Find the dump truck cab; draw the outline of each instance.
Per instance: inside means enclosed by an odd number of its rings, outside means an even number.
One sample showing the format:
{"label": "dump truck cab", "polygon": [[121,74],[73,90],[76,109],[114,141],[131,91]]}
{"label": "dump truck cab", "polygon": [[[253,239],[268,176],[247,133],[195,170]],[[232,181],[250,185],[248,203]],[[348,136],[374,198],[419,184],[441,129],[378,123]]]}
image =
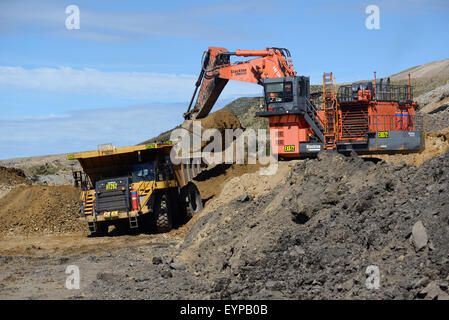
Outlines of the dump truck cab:
{"label": "dump truck cab", "polygon": [[68,159],[79,161],[83,171],[73,173],[75,186],[81,188],[81,219],[87,223],[91,235],[105,235],[110,225],[114,225],[117,229],[128,228],[142,228],[146,230],[154,230],[158,232],[165,232],[185,222],[188,218],[202,209],[201,197],[197,187],[192,181],[194,174],[195,167],[201,164],[191,162],[174,165],[171,160],[170,153],[173,145],[169,142],[164,143],[156,143],[138,146],[116,148],[111,145],[100,145],[98,150],[68,155]]}

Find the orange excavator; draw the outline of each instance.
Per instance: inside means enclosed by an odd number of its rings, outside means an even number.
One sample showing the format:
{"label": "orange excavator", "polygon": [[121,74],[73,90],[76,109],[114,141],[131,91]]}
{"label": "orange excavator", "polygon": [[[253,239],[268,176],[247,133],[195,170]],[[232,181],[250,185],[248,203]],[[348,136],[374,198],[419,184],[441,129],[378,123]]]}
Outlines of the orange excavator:
{"label": "orange excavator", "polygon": [[[186,122],[202,119],[208,115],[229,80],[243,81],[263,85],[266,108],[263,112],[257,112],[256,116],[268,118],[272,152],[282,157],[296,157],[313,155],[323,150],[335,150],[342,153],[354,151],[361,154],[379,153],[412,152],[420,151],[424,146],[424,133],[422,129],[422,120],[415,113],[416,104],[412,100],[412,89],[409,82],[408,86],[390,85],[389,81],[360,82],[340,87],[337,93],[332,73],[323,73],[323,82],[322,101],[319,105],[311,100],[310,85],[310,78],[296,75],[289,50],[282,48],[268,47],[264,50],[238,50],[234,52],[218,47],[210,47],[203,54],[201,69],[192,98],[187,111],[184,116]],[[231,56],[246,57],[255,57],[247,61],[231,62]],[[191,107],[198,91],[198,95],[195,105]]]}
{"label": "orange excavator", "polygon": [[[234,80],[248,82],[263,85],[263,79],[288,77],[292,76],[296,76],[291,59],[286,59],[290,57],[288,49],[276,48],[266,48],[266,50],[238,50],[231,52],[224,48],[214,47],[210,47],[207,51],[203,53],[202,68],[187,112],[184,114],[184,118],[192,120],[204,118],[210,111],[229,80]],[[253,57],[259,57],[248,61],[231,63],[230,56]],[[193,101],[200,86],[201,88],[195,106],[191,109]]]}

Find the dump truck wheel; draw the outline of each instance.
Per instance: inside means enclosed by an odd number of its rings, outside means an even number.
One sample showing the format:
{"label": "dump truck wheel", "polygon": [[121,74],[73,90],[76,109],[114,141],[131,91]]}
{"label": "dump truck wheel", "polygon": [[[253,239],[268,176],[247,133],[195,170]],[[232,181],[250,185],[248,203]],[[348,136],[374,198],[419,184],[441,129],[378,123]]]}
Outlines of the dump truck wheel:
{"label": "dump truck wheel", "polygon": [[108,225],[104,223],[100,222],[96,222],[96,230],[95,232],[91,232],[91,236],[95,237],[99,237],[106,236],[108,233]]}
{"label": "dump truck wheel", "polygon": [[125,234],[129,233],[130,229],[129,225],[129,221],[127,220],[119,220],[114,224],[116,232],[117,233],[121,235],[121,234]]}
{"label": "dump truck wheel", "polygon": [[188,218],[192,217],[203,209],[203,205],[200,193],[196,185],[192,183],[189,183],[187,187],[188,207],[187,214]]}
{"label": "dump truck wheel", "polygon": [[167,196],[166,194],[162,194],[162,195],[158,197],[158,202],[157,200],[155,211],[155,215],[156,229],[158,233],[162,233],[170,231],[172,228],[172,224],[171,219],[169,215],[169,206],[167,200]]}
{"label": "dump truck wheel", "polygon": [[178,223],[177,223],[179,226],[187,222],[188,220],[188,212],[189,210],[186,201],[182,199],[182,198],[178,193],[178,204],[177,202],[178,212],[177,217]]}

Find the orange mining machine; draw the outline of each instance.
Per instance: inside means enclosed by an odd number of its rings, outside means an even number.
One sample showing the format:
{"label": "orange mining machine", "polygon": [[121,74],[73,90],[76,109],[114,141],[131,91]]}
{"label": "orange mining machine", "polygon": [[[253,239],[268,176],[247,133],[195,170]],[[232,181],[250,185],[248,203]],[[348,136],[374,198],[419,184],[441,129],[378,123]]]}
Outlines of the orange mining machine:
{"label": "orange mining machine", "polygon": [[[268,119],[272,152],[278,156],[288,158],[314,155],[323,150],[333,150],[344,153],[354,151],[361,154],[418,152],[424,148],[424,135],[421,117],[415,114],[416,105],[413,101],[413,89],[409,81],[409,85],[392,85],[388,79],[369,81],[338,86],[338,90],[332,73],[323,73],[323,87],[320,100],[310,93],[310,78],[296,75],[289,51],[284,48],[267,48],[263,50],[238,50],[231,52],[224,48],[211,47],[203,54],[202,69],[188,109],[184,116],[186,122],[203,118],[207,116],[228,81],[233,80],[255,83],[263,86],[266,109],[255,114]],[[230,56],[257,57],[250,60],[230,63]],[[199,87],[200,89],[195,105],[191,107]]]}

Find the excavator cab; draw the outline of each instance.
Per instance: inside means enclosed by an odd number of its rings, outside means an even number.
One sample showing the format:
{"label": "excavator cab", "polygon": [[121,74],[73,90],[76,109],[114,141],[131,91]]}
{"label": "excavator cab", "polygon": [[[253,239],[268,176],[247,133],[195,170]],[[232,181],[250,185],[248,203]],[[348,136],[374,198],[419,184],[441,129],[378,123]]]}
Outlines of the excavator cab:
{"label": "excavator cab", "polygon": [[[322,150],[323,132],[323,128],[317,117],[317,110],[310,100],[310,78],[303,76],[288,76],[290,77],[267,78],[261,80],[264,87],[266,106],[266,110],[262,112],[257,112],[256,116],[268,118],[268,122],[270,129],[270,136],[272,153],[284,157],[297,157],[303,154],[315,154]],[[322,135],[317,137],[315,132]],[[278,99],[272,99],[275,95]]]}
{"label": "excavator cab", "polygon": [[310,81],[309,77],[299,76],[293,76],[289,77],[272,78],[260,79],[264,86],[265,100],[267,108],[265,112],[258,113],[258,116],[264,116],[286,114],[294,114],[303,113],[306,107],[307,100],[310,100]]}

